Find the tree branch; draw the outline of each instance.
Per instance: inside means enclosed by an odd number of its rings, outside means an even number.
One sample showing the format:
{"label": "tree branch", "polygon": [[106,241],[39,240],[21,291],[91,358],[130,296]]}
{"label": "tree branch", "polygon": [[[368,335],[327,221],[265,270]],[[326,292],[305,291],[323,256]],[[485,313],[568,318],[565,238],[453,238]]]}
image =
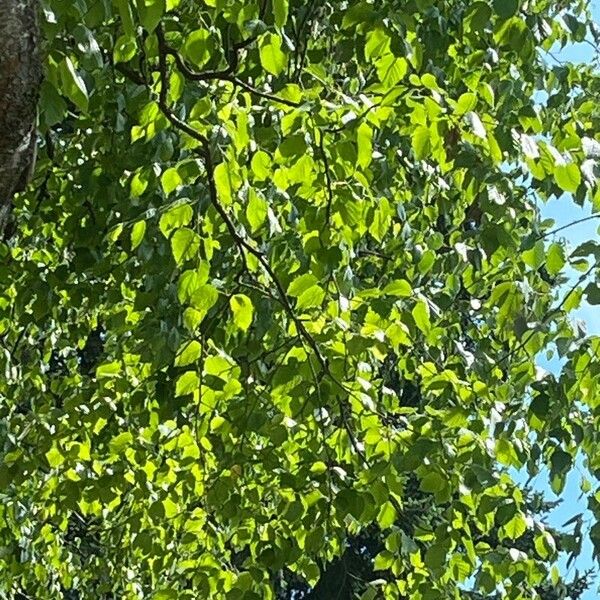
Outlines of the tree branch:
{"label": "tree branch", "polygon": [[235,225],[225,209],[218,200],[214,171],[214,165],[209,140],[173,114],[168,104],[168,68],[166,60],[169,53],[162,28],[159,24],[156,30],[159,50],[159,68],[161,83],[158,103],[161,110],[174,127],[189,135],[202,145],[201,153],[205,166],[211,203],[225,224],[230,235],[239,249],[244,261],[246,252],[255,256],[274,284],[285,311],[294,323],[298,332],[313,351],[321,367],[325,373],[329,373],[327,361],[323,356],[317,344],[295,312],[279,279],[263,253],[253,246],[237,232]]}
{"label": "tree branch", "polygon": [[195,71],[188,66],[179,52],[165,43],[164,48],[165,52],[174,57],[177,66],[187,80],[196,81],[207,81],[214,80],[227,81],[242,88],[259,97],[288,106],[296,108],[302,105],[301,104],[258,89],[233,75],[231,65],[226,69],[218,71],[209,71],[199,72]]}

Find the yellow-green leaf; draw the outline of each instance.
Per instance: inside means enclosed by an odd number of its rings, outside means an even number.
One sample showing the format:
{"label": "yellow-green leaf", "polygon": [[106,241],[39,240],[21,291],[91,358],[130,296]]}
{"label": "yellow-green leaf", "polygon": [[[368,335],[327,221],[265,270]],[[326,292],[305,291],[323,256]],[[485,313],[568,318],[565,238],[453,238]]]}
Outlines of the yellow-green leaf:
{"label": "yellow-green leaf", "polygon": [[561,271],[565,264],[565,255],[563,246],[557,243],[552,243],[548,249],[546,255],[546,266],[547,270],[550,275],[556,275]]}
{"label": "yellow-green leaf", "polygon": [[205,65],[211,59],[212,44],[210,44],[210,32],[204,29],[200,29],[190,33],[187,37],[183,48],[185,56],[194,64],[200,67]]}
{"label": "yellow-green leaf", "polygon": [[132,250],[136,249],[141,243],[144,237],[146,230],[146,221],[138,221],[133,225],[131,233],[131,246]]}
{"label": "yellow-green leaf", "polygon": [[525,532],[527,528],[525,517],[519,511],[501,528],[502,533],[507,537],[513,540],[518,538],[522,536]]}
{"label": "yellow-green leaf", "polygon": [[215,183],[220,200],[223,204],[228,205],[232,203],[232,194],[233,190],[232,179],[228,163],[223,162],[216,166],[214,172]]}
{"label": "yellow-green leaf", "polygon": [[554,171],[554,178],[557,184],[564,192],[571,193],[575,193],[577,190],[581,182],[581,173],[579,167],[573,163],[566,164],[560,164],[555,166]]}
{"label": "yellow-green leaf", "polygon": [[423,299],[419,299],[416,304],[412,311],[413,317],[417,326],[422,332],[426,334],[430,331],[431,327],[430,318],[430,312],[428,303]]}
{"label": "yellow-green leaf", "polygon": [[289,6],[288,0],[272,0],[275,25],[279,28],[283,28],[286,23],[288,18],[288,14]]}
{"label": "yellow-green leaf", "polygon": [[267,218],[268,210],[267,201],[252,188],[248,192],[248,204],[246,208],[246,217],[250,225],[252,232],[256,232],[263,224]]}
{"label": "yellow-green leaf", "polygon": [[261,39],[259,43],[259,51],[261,66],[270,73],[276,76],[282,73],[286,67],[287,63],[287,58],[281,47],[282,43],[281,39],[278,35],[271,33],[266,33]]}
{"label": "yellow-green leaf", "polygon": [[254,308],[250,298],[243,294],[235,294],[230,299],[230,307],[232,311],[234,323],[242,330],[245,331],[250,327],[253,317]]}
{"label": "yellow-green leaf", "polygon": [[179,367],[186,366],[195,362],[200,358],[202,351],[202,346],[198,341],[192,340],[184,345],[177,354],[175,361],[175,366]]}
{"label": "yellow-green leaf", "polygon": [[179,228],[184,227],[190,223],[193,217],[193,208],[188,204],[180,204],[164,212],[159,221],[159,227],[164,236],[168,238],[173,231]]}
{"label": "yellow-green leaf", "polygon": [[195,392],[199,387],[199,379],[198,374],[194,371],[187,371],[180,376],[177,380],[176,384],[175,395],[177,397]]}
{"label": "yellow-green leaf", "polygon": [[176,168],[171,167],[164,172],[161,177],[161,182],[162,188],[164,192],[167,196],[174,192],[178,187],[182,185],[183,181]]}
{"label": "yellow-green leaf", "polygon": [[359,125],[357,132],[358,162],[360,167],[364,168],[368,167],[372,159],[373,148],[372,144],[373,132],[370,126],[365,121]]}
{"label": "yellow-green leaf", "polygon": [[173,256],[177,265],[181,265],[185,261],[190,259],[196,257],[200,246],[200,238],[194,231],[188,228],[181,228],[176,230],[171,239],[171,244]]}
{"label": "yellow-green leaf", "polygon": [[271,172],[271,159],[267,153],[259,149],[253,156],[251,162],[251,167],[255,177],[258,181],[262,181],[266,180],[269,176]]}
{"label": "yellow-green leaf", "polygon": [[430,142],[430,130],[425,126],[420,125],[415,128],[412,134],[412,145],[416,160],[421,160],[425,158],[429,155],[431,147]]}

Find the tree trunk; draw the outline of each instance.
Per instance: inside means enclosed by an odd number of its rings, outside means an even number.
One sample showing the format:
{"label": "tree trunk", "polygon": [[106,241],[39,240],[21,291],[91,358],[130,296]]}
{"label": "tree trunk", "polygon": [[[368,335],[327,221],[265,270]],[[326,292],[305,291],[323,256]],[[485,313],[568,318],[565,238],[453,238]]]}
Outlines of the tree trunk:
{"label": "tree trunk", "polygon": [[39,50],[39,34],[37,20],[37,0],[0,0],[0,236],[3,236],[11,211],[12,198],[15,193],[24,189],[35,162],[36,132],[36,111],[42,72]]}

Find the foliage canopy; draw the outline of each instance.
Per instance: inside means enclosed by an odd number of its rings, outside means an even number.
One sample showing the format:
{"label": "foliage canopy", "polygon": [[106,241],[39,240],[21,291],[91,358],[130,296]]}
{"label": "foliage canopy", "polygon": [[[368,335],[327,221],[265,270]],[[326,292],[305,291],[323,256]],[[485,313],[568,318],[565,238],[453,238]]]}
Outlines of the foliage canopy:
{"label": "foliage canopy", "polygon": [[[544,525],[541,501],[515,480],[515,471],[549,469],[551,489],[560,494],[578,459],[591,473],[581,486],[598,517],[600,340],[570,322],[569,315],[583,301],[600,304],[597,240],[572,249],[539,213],[542,202],[565,193],[599,211],[599,75],[595,67],[557,63],[547,54],[555,46],[599,37],[582,1],[560,0],[333,1],[251,0],[42,0],[46,64],[40,107],[40,156],[33,185],[15,201],[19,227],[10,244],[2,244],[0,427],[0,594],[40,598],[270,598],[324,585],[321,577],[355,539],[378,540],[370,575],[351,590],[363,598],[445,599],[466,597],[537,598],[565,592],[556,563],[559,553],[579,554],[582,538],[581,519],[573,531],[557,532]],[[563,360],[560,374],[544,373],[534,363],[540,353],[554,353]],[[570,267],[582,275],[572,288],[563,287]],[[600,549],[600,524],[588,532]]]}

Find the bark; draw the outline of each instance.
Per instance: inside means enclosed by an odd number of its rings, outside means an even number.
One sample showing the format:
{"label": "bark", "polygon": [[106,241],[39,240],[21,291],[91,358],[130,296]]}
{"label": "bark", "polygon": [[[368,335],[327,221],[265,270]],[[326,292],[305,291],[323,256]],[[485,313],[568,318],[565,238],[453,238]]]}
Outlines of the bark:
{"label": "bark", "polygon": [[38,98],[42,75],[39,47],[39,33],[37,19],[38,0],[0,0],[0,236],[3,235],[11,213],[12,199],[15,193],[23,190],[28,180],[35,161],[36,135],[36,115]]}

